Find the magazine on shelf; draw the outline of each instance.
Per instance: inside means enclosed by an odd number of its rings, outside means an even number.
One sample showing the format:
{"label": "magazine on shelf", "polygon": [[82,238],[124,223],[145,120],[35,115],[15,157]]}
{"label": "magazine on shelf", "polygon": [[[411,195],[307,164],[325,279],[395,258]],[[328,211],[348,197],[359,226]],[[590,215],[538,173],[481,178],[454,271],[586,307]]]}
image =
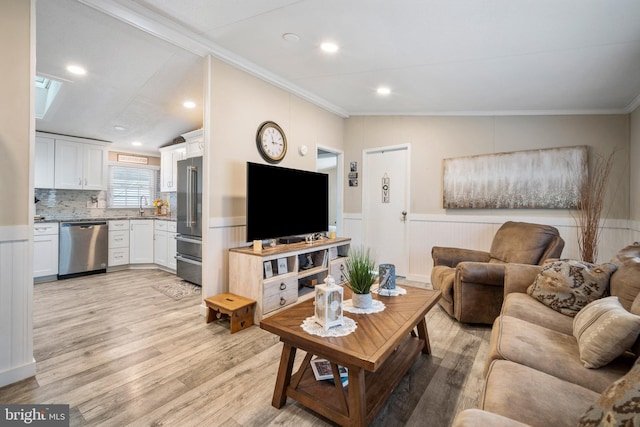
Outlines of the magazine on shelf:
{"label": "magazine on shelf", "polygon": [[[341,379],[342,386],[345,387],[348,385],[348,377],[343,377],[339,378]],[[327,380],[333,384],[335,384],[334,380],[333,379],[329,379],[331,380]]]}
{"label": "magazine on shelf", "polygon": [[[310,362],[316,380],[333,380],[333,374],[330,362],[325,359],[316,358]],[[342,366],[338,366],[339,373],[342,379],[348,377],[348,369]],[[343,385],[346,385],[344,379],[343,381]]]}

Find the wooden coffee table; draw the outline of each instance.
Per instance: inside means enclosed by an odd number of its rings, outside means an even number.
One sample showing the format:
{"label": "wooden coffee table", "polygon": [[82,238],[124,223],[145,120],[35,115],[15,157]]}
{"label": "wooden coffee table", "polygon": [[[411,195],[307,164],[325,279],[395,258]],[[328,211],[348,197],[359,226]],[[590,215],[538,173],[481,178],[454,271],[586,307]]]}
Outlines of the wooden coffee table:
{"label": "wooden coffee table", "polygon": [[[425,316],[440,298],[440,292],[413,287],[403,286],[408,294],[394,297],[373,296],[386,304],[383,312],[371,314],[354,314],[345,312],[345,316],[357,321],[357,329],[352,334],[342,337],[321,337],[307,333],[301,327],[303,320],[314,315],[313,300],[300,303],[261,321],[261,328],[278,335],[284,344],[272,402],[273,407],[281,408],[289,397],[342,426],[367,426],[420,353],[431,354]],[[335,381],[333,385],[328,381],[316,381],[309,363],[314,355],[331,361]],[[297,372],[292,374],[295,356],[297,349],[306,350],[306,356]],[[348,386],[343,388],[338,376],[337,364],[348,368]],[[351,292],[345,287],[345,300],[351,298]]]}

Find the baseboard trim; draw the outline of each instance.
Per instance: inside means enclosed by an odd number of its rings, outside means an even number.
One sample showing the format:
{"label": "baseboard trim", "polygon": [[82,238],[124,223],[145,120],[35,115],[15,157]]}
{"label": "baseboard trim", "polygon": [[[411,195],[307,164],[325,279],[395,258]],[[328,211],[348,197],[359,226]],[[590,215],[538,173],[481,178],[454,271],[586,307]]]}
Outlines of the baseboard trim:
{"label": "baseboard trim", "polygon": [[0,388],[10,384],[32,377],[36,375],[36,362],[34,358],[29,363],[0,372]]}

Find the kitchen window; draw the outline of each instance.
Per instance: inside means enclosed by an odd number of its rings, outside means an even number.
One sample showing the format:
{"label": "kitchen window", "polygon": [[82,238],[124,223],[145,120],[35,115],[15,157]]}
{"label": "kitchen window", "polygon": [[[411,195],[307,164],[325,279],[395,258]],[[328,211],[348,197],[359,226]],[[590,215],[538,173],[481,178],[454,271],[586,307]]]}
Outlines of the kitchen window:
{"label": "kitchen window", "polygon": [[109,169],[108,208],[139,208],[142,196],[146,198],[146,202],[144,207],[149,207],[159,191],[159,174],[157,168],[141,167],[119,166],[111,165]]}

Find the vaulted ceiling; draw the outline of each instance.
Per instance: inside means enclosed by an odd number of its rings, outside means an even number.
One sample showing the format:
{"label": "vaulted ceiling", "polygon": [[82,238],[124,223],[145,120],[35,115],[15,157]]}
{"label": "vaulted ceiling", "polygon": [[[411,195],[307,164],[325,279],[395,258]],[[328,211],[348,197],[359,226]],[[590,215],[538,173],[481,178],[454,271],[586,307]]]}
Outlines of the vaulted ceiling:
{"label": "vaulted ceiling", "polygon": [[[634,0],[495,0],[491,1],[375,0],[133,0],[39,0],[37,4],[37,72],[68,81],[44,119],[37,121],[37,129],[108,140],[125,147],[133,140],[142,141],[144,149],[153,149],[202,124],[203,55],[213,55],[342,116],[369,114],[520,114],[627,113],[640,103],[640,2]],[[63,68],[71,61],[86,66],[88,75],[73,78]],[[327,41],[335,43],[339,50],[331,55],[320,50],[320,44]],[[196,100],[197,108],[188,111],[181,104],[186,99]],[[386,97],[375,91],[381,85],[391,89]]]}

